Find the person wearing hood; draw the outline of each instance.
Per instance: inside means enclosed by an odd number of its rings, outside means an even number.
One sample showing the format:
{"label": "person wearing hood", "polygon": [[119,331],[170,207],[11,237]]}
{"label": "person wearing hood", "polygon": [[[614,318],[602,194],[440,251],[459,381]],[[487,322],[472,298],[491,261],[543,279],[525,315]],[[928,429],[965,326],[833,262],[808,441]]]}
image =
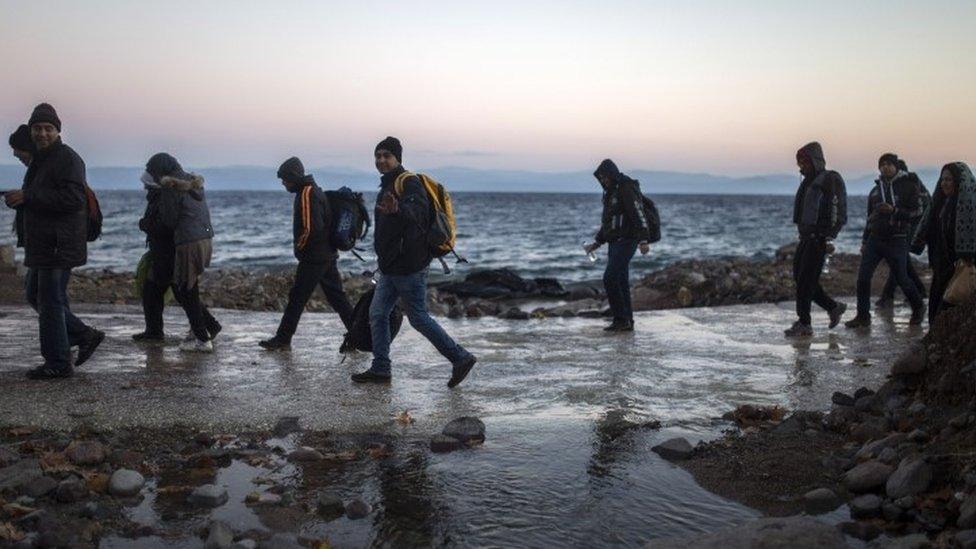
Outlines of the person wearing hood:
{"label": "person wearing hood", "polygon": [[[922,219],[922,213],[927,209],[931,199],[931,194],[917,175],[909,170],[907,164],[903,159],[898,158],[898,171],[907,173],[910,179],[914,180],[918,187],[920,206],[918,215],[912,219],[912,223],[908,233],[910,238],[916,233]],[[879,300],[875,304],[876,308],[883,309],[893,307],[895,292],[897,285],[896,277],[893,271],[889,270],[888,275]],[[910,256],[906,266],[910,280],[914,283],[920,295],[925,296],[927,291],[924,283],[918,273]],[[924,247],[911,246],[910,253],[920,254],[924,251]]]}
{"label": "person wearing hood", "polygon": [[433,210],[425,186],[417,175],[409,173],[402,165],[402,145],[396,137],[386,137],[374,148],[374,163],[382,177],[374,214],[375,223],[374,246],[378,263],[378,280],[369,311],[373,359],[369,370],[352,375],[352,381],[359,383],[390,383],[392,365],[389,354],[391,341],[390,316],[398,300],[405,310],[410,325],[428,340],[452,365],[452,374],[447,384],[449,388],[455,387],[465,379],[477,361],[476,357],[454,341],[430,315],[427,308],[427,280],[429,265],[433,257],[428,244],[427,235]]}
{"label": "person wearing hood", "polygon": [[330,239],[331,211],[327,196],[314,180],[313,176],[305,173],[304,166],[298,157],[291,157],[280,166],[276,174],[288,192],[295,194],[293,212],[293,248],[295,257],[299,262],[286,307],[275,336],[259,342],[260,347],[270,350],[289,349],[303,311],[316,286],[320,286],[330,306],[336,311],[347,330],[351,327],[353,309],[343,289],[341,277],[337,267],[337,252]]}
{"label": "person wearing hood", "polygon": [[880,157],[878,164],[880,175],[868,197],[867,223],[862,236],[862,256],[857,279],[857,316],[844,324],[849,328],[859,328],[871,326],[871,283],[874,272],[881,261],[886,261],[912,307],[912,314],[909,323],[914,325],[923,322],[925,315],[923,299],[918,288],[908,275],[909,247],[909,234],[914,219],[921,215],[920,204],[919,182],[907,172],[898,169],[898,157],[893,153],[886,153]]}
{"label": "person wearing hood", "polygon": [[793,273],[796,289],[796,308],[798,319],[784,334],[788,337],[804,337],[813,335],[811,314],[812,302],[828,312],[830,329],[837,326],[846,310],[846,305],[831,298],[819,283],[827,253],[833,253],[833,241],[847,222],[847,196],[845,182],[838,172],[827,169],[823,149],[819,143],[811,142],[797,151],[796,158],[802,180],[795,197],[793,221],[797,226],[800,240],[794,255]]}
{"label": "person wearing hood", "polygon": [[[71,312],[67,291],[72,269],[87,263],[88,222],[85,163],[77,153],[61,140],[61,122],[53,106],[44,102],[35,108],[28,123],[33,147],[22,189],[4,194],[6,205],[22,213],[18,237],[25,250],[24,263],[29,269],[26,285],[27,300],[38,311],[41,353],[45,363],[27,372],[29,378],[36,379],[52,379],[72,376],[75,367],[87,361],[105,338],[105,334],[86,325]],[[76,345],[80,348],[73,364],[70,348]],[[16,147],[27,145],[21,139]]]}
{"label": "person wearing hood", "polygon": [[[12,150],[13,156],[19,160],[25,167],[29,167],[31,161],[35,153],[35,147],[31,139],[31,133],[30,128],[27,124],[22,124],[8,137],[8,143]],[[17,247],[24,248],[23,207],[14,208],[15,209],[15,217],[12,228],[16,237]]]}
{"label": "person wearing hood", "polygon": [[[204,180],[202,176],[186,172],[174,157],[166,153],[158,153],[149,159],[143,179],[144,184],[150,188],[158,184],[158,208],[151,220],[141,224],[147,226],[147,234],[166,236],[172,234],[173,253],[172,278],[167,280],[169,265],[167,261],[160,261],[159,272],[154,269],[153,274],[157,300],[160,292],[165,292],[166,283],[170,282],[177,300],[184,309],[190,324],[191,332],[180,346],[181,351],[200,352],[213,352],[212,340],[221,329],[220,324],[214,319],[200,299],[199,282],[212,257],[212,239],[214,235],[204,189]],[[160,247],[168,245],[164,240]]]}
{"label": "person wearing hood", "polygon": [[592,253],[605,243],[609,244],[608,260],[603,280],[613,319],[605,331],[612,332],[629,332],[634,330],[633,312],[630,290],[629,265],[638,247],[643,255],[649,254],[650,226],[644,212],[639,182],[621,173],[612,160],[604,159],[593,174],[603,189],[601,226],[594,238],[594,242],[586,247],[586,253]]}
{"label": "person wearing hood", "polygon": [[916,247],[927,245],[929,252],[929,262],[933,272],[929,296],[928,319],[930,324],[934,322],[940,312],[947,307],[943,302],[943,296],[953,276],[957,263],[961,261],[971,264],[976,256],[976,179],[966,163],[954,162],[944,166],[940,173],[940,180],[916,233],[914,241]]}

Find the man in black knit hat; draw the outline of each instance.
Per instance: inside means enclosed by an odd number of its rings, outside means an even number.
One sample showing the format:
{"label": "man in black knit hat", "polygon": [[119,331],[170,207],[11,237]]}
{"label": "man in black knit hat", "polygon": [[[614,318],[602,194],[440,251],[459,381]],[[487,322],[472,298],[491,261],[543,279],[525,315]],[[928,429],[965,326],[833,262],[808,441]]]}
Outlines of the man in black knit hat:
{"label": "man in black knit hat", "polygon": [[[44,363],[28,372],[28,378],[47,379],[67,377],[73,374],[73,366],[79,366],[89,358],[105,337],[104,333],[87,326],[71,312],[67,297],[67,289],[72,269],[87,263],[87,229],[88,225],[85,164],[75,152],[61,141],[61,121],[52,105],[42,103],[35,108],[29,120],[32,141],[36,149],[25,176],[22,189],[5,194],[7,207],[23,209],[23,240],[25,251],[25,264],[35,274],[27,280],[28,301],[35,305],[39,315],[40,345]],[[70,348],[76,344],[80,348],[73,365]]]}
{"label": "man in black knit hat", "polygon": [[339,315],[346,328],[350,327],[353,309],[343,289],[341,277],[336,264],[338,255],[330,239],[331,212],[327,197],[310,174],[306,174],[302,162],[296,157],[291,157],[280,166],[277,174],[286,190],[295,194],[293,219],[294,253],[299,262],[287,305],[275,336],[270,339],[258,342],[262,347],[269,350],[281,350],[290,348],[291,342],[303,311],[316,286],[321,287],[329,304]]}
{"label": "man in black knit hat", "polygon": [[429,314],[426,301],[428,268],[433,256],[427,243],[427,234],[432,213],[430,201],[426,189],[418,176],[406,171],[402,164],[402,146],[399,140],[389,136],[378,144],[373,152],[376,168],[382,175],[375,211],[374,245],[377,256],[379,278],[370,309],[370,319],[373,359],[370,369],[352,376],[352,381],[360,383],[388,383],[391,379],[392,364],[389,356],[391,339],[390,314],[399,299],[402,303],[411,326],[431,342],[440,353],[452,363],[452,375],[447,385],[450,389],[462,382],[476,363],[476,358],[453,340]]}

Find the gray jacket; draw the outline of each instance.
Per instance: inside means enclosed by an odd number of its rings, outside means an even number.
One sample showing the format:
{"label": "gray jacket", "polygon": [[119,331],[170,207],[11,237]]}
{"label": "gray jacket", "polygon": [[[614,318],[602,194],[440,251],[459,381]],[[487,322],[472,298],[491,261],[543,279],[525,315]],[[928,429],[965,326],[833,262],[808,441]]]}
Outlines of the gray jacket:
{"label": "gray jacket", "polygon": [[211,239],[214,235],[204,190],[204,180],[200,175],[190,174],[190,180],[181,179],[170,176],[164,177],[160,180],[161,192],[159,208],[160,223],[166,228],[174,232],[174,244],[178,246],[184,244],[206,239]]}

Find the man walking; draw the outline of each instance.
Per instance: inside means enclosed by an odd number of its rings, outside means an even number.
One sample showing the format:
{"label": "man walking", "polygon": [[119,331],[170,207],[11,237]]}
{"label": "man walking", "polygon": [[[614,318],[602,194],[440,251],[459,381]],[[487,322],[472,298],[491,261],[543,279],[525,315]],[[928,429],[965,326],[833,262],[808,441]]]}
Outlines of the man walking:
{"label": "man walking", "polygon": [[287,304],[276,334],[273,338],[258,343],[267,350],[282,350],[290,348],[291,341],[305,307],[317,285],[321,287],[329,304],[339,315],[347,329],[351,326],[353,308],[343,290],[341,277],[336,264],[338,254],[330,240],[331,211],[326,195],[315,182],[312,175],[306,175],[302,162],[295,156],[282,163],[277,173],[287,191],[295,194],[293,215],[294,253],[299,262]]}
{"label": "man walking", "polygon": [[[922,220],[924,213],[931,201],[931,195],[916,173],[909,171],[907,164],[903,159],[898,158],[898,170],[906,172],[910,180],[914,181],[918,185],[919,201],[919,215],[913,219],[908,231],[909,244],[911,253],[920,254],[924,251],[924,246],[917,249],[911,249],[912,240]],[[895,290],[897,284],[894,272],[890,269],[880,297],[875,306],[880,309],[892,307],[894,303]],[[909,277],[915,285],[923,299],[927,292],[926,288],[915,268],[910,256],[906,264]]]}
{"label": "man walking", "polygon": [[846,205],[847,201],[846,186],[841,176],[835,171],[827,170],[823,149],[819,143],[811,142],[797,152],[796,158],[799,170],[803,178],[795,197],[793,221],[797,225],[800,239],[794,258],[793,272],[796,289],[796,308],[798,319],[784,334],[788,337],[804,337],[813,335],[811,309],[814,302],[829,313],[829,328],[836,327],[846,309],[846,304],[834,300],[826,293],[819,282],[826,255],[833,251],[833,241],[847,221]]}
{"label": "man walking", "polygon": [[[41,353],[45,363],[27,372],[29,378],[36,379],[52,379],[72,376],[73,368],[87,361],[105,337],[104,333],[87,326],[71,312],[67,297],[67,290],[72,268],[86,264],[88,223],[85,164],[75,151],[63,143],[60,136],[61,122],[54,108],[43,102],[34,109],[28,123],[34,148],[22,189],[5,194],[6,206],[22,211],[21,239],[25,249],[25,265],[30,268],[26,286],[27,300],[38,310]],[[70,348],[79,345],[78,355],[73,365]]]}
{"label": "man walking", "polygon": [[638,247],[643,255],[649,253],[650,228],[644,212],[641,191],[637,181],[621,173],[612,160],[604,159],[593,174],[604,189],[601,225],[594,242],[586,247],[587,253],[592,253],[604,243],[609,243],[608,259],[603,281],[613,318],[612,323],[603,330],[610,332],[631,332],[634,327],[629,275],[629,265]]}
{"label": "man walking", "polygon": [[880,175],[868,197],[868,217],[862,240],[862,256],[858,274],[857,287],[858,308],[856,317],[844,324],[849,328],[868,327],[871,323],[870,301],[872,277],[879,263],[883,260],[887,262],[896,280],[912,307],[911,325],[921,324],[925,317],[924,303],[918,288],[909,276],[907,267],[909,259],[909,234],[913,220],[920,215],[920,183],[906,172],[898,169],[898,156],[892,153],[886,153],[879,158]]}
{"label": "man walking", "polygon": [[[434,345],[437,350],[453,364],[452,375],[447,385],[452,388],[462,382],[476,363],[476,357],[455,342],[429,314],[426,301],[428,268],[433,256],[427,243],[427,235],[432,213],[428,195],[423,184],[417,176],[406,171],[402,165],[402,147],[399,140],[388,136],[376,146],[374,153],[375,164],[382,177],[375,210],[374,246],[378,261],[379,278],[369,312],[373,353],[371,369],[351,376],[354,382],[369,382],[388,383],[391,378],[390,341],[390,315],[398,299],[402,301],[410,324]],[[401,183],[402,193],[397,192],[397,180]]]}

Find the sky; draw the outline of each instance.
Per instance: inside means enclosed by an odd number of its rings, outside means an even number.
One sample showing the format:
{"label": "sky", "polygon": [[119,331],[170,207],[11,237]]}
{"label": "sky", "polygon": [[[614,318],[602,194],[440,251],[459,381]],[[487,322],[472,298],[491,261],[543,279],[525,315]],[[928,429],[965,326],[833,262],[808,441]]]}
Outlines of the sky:
{"label": "sky", "polygon": [[169,150],[189,166],[274,165],[295,154],[308,165],[371,168],[373,146],[387,134],[402,138],[407,166],[441,166],[558,171],[590,169],[606,156],[626,168],[744,175],[795,171],[794,152],[808,140],[821,140],[833,169],[872,172],[881,153],[893,149],[917,167],[976,158],[976,73],[971,55],[976,49],[976,1],[629,1],[497,1],[489,2],[156,1],[0,1],[0,75],[0,122],[12,131],[40,100],[53,103],[62,117],[64,138],[93,166],[140,166],[154,151]]}

